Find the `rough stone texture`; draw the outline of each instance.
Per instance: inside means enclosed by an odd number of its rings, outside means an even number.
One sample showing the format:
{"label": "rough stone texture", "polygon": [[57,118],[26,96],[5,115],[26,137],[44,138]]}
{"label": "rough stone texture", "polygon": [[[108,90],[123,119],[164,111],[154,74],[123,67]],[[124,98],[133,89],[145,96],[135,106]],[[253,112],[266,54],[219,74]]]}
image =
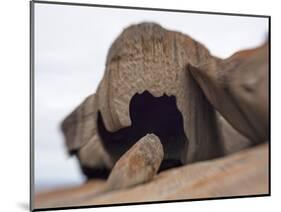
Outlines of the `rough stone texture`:
{"label": "rough stone texture", "polygon": [[[125,142],[127,128],[133,124],[130,115],[130,104],[134,95],[148,92],[155,97],[175,97],[177,110],[182,114],[185,138],[182,145],[180,136],[167,141],[161,140],[165,151],[164,159],[178,160],[183,164],[210,159],[234,152],[261,142],[268,140],[268,45],[256,49],[238,52],[228,59],[223,60],[212,56],[205,47],[188,36],[181,33],[167,30],[156,24],[150,22],[131,26],[124,30],[111,46],[108,54],[104,76],[95,94],[90,96],[64,120],[62,127],[69,152],[77,155],[84,173],[84,168],[111,170],[116,162],[131,146]],[[111,140],[106,143],[101,137],[97,125],[98,113],[103,122],[106,131],[114,133],[120,129],[124,135],[119,141]],[[214,112],[214,107],[219,112]],[[117,150],[122,146],[122,151]],[[114,137],[120,137],[119,133]]]}
{"label": "rough stone texture", "polygon": [[[63,121],[62,127],[69,152],[77,155],[82,169],[87,176],[88,167],[94,172],[104,169],[110,171],[116,162],[131,146],[133,141],[125,143],[128,129],[132,124],[130,113],[130,104],[133,97],[147,92],[156,98],[166,96],[175,98],[177,109],[182,116],[183,128],[186,139],[175,137],[166,141],[160,139],[165,150],[164,159],[178,160],[183,164],[219,157],[268,140],[268,45],[256,49],[239,52],[224,60],[212,56],[205,47],[188,36],[178,32],[167,30],[156,24],[150,22],[131,26],[124,30],[111,46],[108,54],[104,76],[95,94],[91,95]],[[105,141],[99,132],[98,117],[102,120],[106,131],[121,139]],[[120,130],[122,135],[113,133]],[[122,147],[122,151],[118,149]]]}
{"label": "rough stone texture", "polygon": [[93,192],[99,193],[105,189],[107,185],[107,181],[96,180],[92,180],[78,187],[57,190],[57,191],[39,193],[35,199],[35,208],[58,207],[88,205],[113,204],[123,203],[142,202],[171,200],[204,198],[217,197],[229,197],[245,195],[249,195],[268,194],[269,190],[269,178],[268,164],[269,166],[268,144],[262,144],[257,146],[246,149],[222,158],[192,164],[164,171],[154,177],[152,181],[132,187],[127,189],[111,191],[98,196],[93,194]]}
{"label": "rough stone texture", "polygon": [[164,157],[164,153],[162,145],[158,137],[153,134],[148,134],[130,148],[116,163],[111,172],[107,181],[108,187],[107,185],[108,190],[122,189],[146,182],[152,179],[157,172]]}
{"label": "rough stone texture", "polygon": [[243,195],[266,194],[268,193],[268,151],[267,145],[264,145],[225,158],[198,163],[180,168],[171,170],[158,175],[153,181],[143,186],[137,186],[130,190],[122,191],[94,198],[90,201],[85,201],[84,204],[104,204],[126,202],[137,202],[165,200],[190,199],[201,198],[234,196]]}
{"label": "rough stone texture", "polygon": [[106,68],[104,76],[96,93],[98,104],[98,109],[101,113],[106,129],[112,132],[130,126],[132,123],[130,116],[129,106],[132,98],[136,93],[140,94],[147,91],[157,98],[165,94],[176,97],[176,104],[183,117],[183,122],[185,134],[188,138],[188,141],[178,154],[179,159],[184,164],[191,162],[213,158],[222,155],[221,145],[217,133],[215,114],[212,108],[206,99],[201,90],[193,79],[188,70],[188,64],[198,64],[204,61],[212,60],[212,57],[204,46],[189,37],[181,33],[167,30],[156,24],[148,23],[143,24],[134,25],[125,29],[112,45],[109,51],[106,64]]}
{"label": "rough stone texture", "polygon": [[111,169],[114,165],[111,158],[105,150],[102,144],[98,134],[96,125],[97,119],[97,113],[96,98],[95,94],[94,94],[87,97],[62,123],[61,128],[64,134],[67,148],[70,153],[71,154],[75,153],[79,159],[81,167],[88,167],[97,169],[102,168]]}
{"label": "rough stone texture", "polygon": [[71,114],[66,117],[61,126],[63,132],[65,137],[66,142],[65,143],[69,151],[74,151],[80,148],[88,142],[89,142],[94,135],[97,134],[96,129],[96,117],[97,113],[96,106],[96,97],[94,94],[87,97]]}
{"label": "rough stone texture", "polygon": [[234,128],[232,126],[227,120],[218,113],[217,114],[218,126],[220,133],[220,137],[223,143],[224,153],[226,155],[233,153],[252,146],[254,142],[250,140],[250,139],[246,137]]}
{"label": "rough stone texture", "polygon": [[[208,51],[199,44],[184,34],[168,31],[155,24],[143,24],[130,27],[124,31],[114,43],[109,51],[104,78],[102,79],[96,95],[91,96],[64,121],[62,126],[66,139],[67,145],[70,151],[84,149],[87,142],[93,141],[92,137],[97,133],[96,121],[97,111],[100,110],[107,130],[111,131],[115,131],[131,124],[129,113],[130,98],[137,93],[141,93],[147,90],[155,96],[162,96],[164,93],[176,96],[179,109],[182,112],[184,120],[184,128],[189,140],[189,142],[178,156],[183,162],[210,158],[220,154],[218,138],[217,138],[215,118],[211,107],[196,84],[190,77],[186,66],[189,62],[193,63],[197,63],[200,57],[203,60],[209,57]],[[90,164],[97,166],[105,166],[110,169],[118,158],[112,158],[112,153],[109,157],[114,161],[103,159],[104,155],[99,136],[96,134],[95,140],[97,148],[93,147],[96,157],[103,158],[97,162],[91,162],[101,164]],[[196,141],[199,147],[205,147],[200,151],[195,151]],[[91,161],[98,161],[94,157]],[[84,164],[83,158],[79,160]],[[199,131],[204,131],[204,136]]]}
{"label": "rough stone texture", "polygon": [[[51,200],[51,203],[49,203],[49,195],[52,199],[52,195],[56,196],[57,194],[52,192],[46,195],[43,195],[40,201],[47,205],[50,204],[55,205],[70,205],[74,202],[84,201],[87,199],[91,199],[95,196],[99,196],[105,193],[110,192],[114,190],[118,190],[128,188],[140,184],[144,183],[152,179],[156,174],[164,157],[164,153],[162,145],[158,137],[153,134],[148,134],[141,139],[141,140],[137,142],[117,161],[112,170],[105,184],[99,189],[93,189],[91,193],[90,190],[79,189],[73,190],[74,194],[73,195],[69,192],[66,191],[66,195],[68,195],[68,198],[62,199],[58,198]],[[79,193],[83,193],[83,195],[75,194],[76,190]],[[92,187],[90,183],[89,189]],[[59,195],[62,192],[58,192]]]}
{"label": "rough stone texture", "polygon": [[238,52],[229,58],[224,60],[217,59],[203,64],[198,64],[196,68],[192,68],[191,71],[196,80],[199,84],[207,98],[211,103],[229,122],[234,127],[255,143],[259,143],[268,140],[269,132],[268,118],[269,116],[269,98],[268,69],[269,67],[268,44],[264,44],[263,46],[254,49]]}

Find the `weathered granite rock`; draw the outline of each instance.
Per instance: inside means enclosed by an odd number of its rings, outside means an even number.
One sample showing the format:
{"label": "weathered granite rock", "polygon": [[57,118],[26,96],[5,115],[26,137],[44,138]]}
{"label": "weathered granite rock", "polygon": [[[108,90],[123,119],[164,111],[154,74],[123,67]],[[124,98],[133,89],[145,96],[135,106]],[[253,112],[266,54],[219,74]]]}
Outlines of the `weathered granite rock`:
{"label": "weathered granite rock", "polygon": [[[137,142],[123,155],[119,159],[114,166],[104,186],[92,189],[92,192],[87,192],[91,190],[83,192],[83,195],[69,195],[67,199],[61,198],[51,200],[51,204],[56,205],[70,205],[74,202],[77,203],[80,201],[86,201],[86,199],[91,199],[98,196],[103,195],[114,190],[119,190],[129,188],[136,185],[145,183],[153,179],[159,169],[161,163],[163,159],[164,155],[163,147],[158,137],[153,134],[148,134]],[[49,204],[48,200],[48,196],[52,196],[52,192],[43,199],[44,204]]]}
{"label": "weathered granite rock", "polygon": [[162,145],[158,137],[153,134],[148,134],[130,148],[116,163],[111,172],[107,181],[107,186],[108,190],[111,190],[127,188],[139,184],[144,183],[152,179],[156,174],[164,157],[164,153]]}
{"label": "weathered granite rock", "polygon": [[[153,133],[157,130],[163,132],[170,126],[175,125],[182,132],[172,132],[167,135],[159,135],[165,151],[165,160],[172,160],[182,164],[189,162],[217,157],[223,155],[217,131],[215,113],[198,86],[189,73],[187,63],[197,64],[201,60],[207,60],[211,57],[207,49],[189,37],[177,32],[168,31],[156,24],[150,24],[146,23],[129,27],[119,36],[110,49],[107,60],[105,73],[96,93],[83,102],[62,124],[62,128],[65,135],[67,145],[70,152],[77,152],[82,166],[101,167],[111,169],[113,164],[138,140],[148,133]],[[159,110],[156,106],[163,103],[163,112],[153,119],[170,117],[161,123],[166,123],[163,129],[153,129],[154,125],[149,129],[141,129],[149,123],[137,116],[136,121],[142,124],[137,131],[132,122],[132,113],[139,114],[143,117],[149,117]],[[130,106],[134,98],[147,104],[144,111],[135,111]],[[86,162],[88,157],[81,157],[83,149],[89,150],[94,155],[90,162]],[[153,100],[156,109],[147,116],[144,112],[149,109]],[[172,117],[178,117],[175,121]],[[96,147],[88,147],[94,145],[93,140]],[[85,147],[88,142],[92,143]],[[104,133],[100,133],[103,129]]]}
{"label": "weathered granite rock", "polygon": [[[222,158],[196,163],[175,168],[164,171],[157,175],[149,182],[125,189],[109,191],[105,193],[100,194],[107,186],[107,181],[103,180],[91,180],[80,186],[71,188],[59,189],[55,191],[40,193],[36,195],[35,202],[35,208],[80,206],[110,204],[141,202],[174,200],[187,199],[208,198],[213,197],[231,197],[245,195],[251,195],[268,194],[269,190],[269,165],[268,144],[262,144],[254,147],[246,149]],[[95,192],[102,195],[92,195]]]}
{"label": "weathered granite rock", "polygon": [[202,89],[204,93],[213,106],[229,121],[229,123],[253,142],[258,143],[263,142],[268,140],[269,132],[269,126],[268,122],[269,112],[269,86],[268,81],[269,67],[268,44],[265,44],[259,48],[237,52],[232,56],[224,60],[219,59],[196,65],[196,68],[191,68],[191,72]]}
{"label": "weathered granite rock", "polygon": [[137,186],[130,189],[109,193],[98,197],[94,197],[90,200],[85,200],[83,205],[116,204],[121,203],[136,202],[163,201],[168,200],[191,199],[217,197],[229,197],[247,195],[251,195],[268,194],[269,190],[269,177],[268,148],[267,144],[263,144],[256,147],[251,148],[223,158],[196,163],[178,168],[171,169],[163,172],[156,176],[153,181],[146,184]]}
{"label": "weathered granite rock", "polygon": [[220,133],[221,140],[223,141],[223,146],[225,155],[231,154],[252,146],[254,142],[250,140],[250,139],[246,137],[234,128],[226,121],[224,117],[222,117],[218,112],[217,114],[218,126]]}
{"label": "weathered granite rock", "polygon": [[[112,132],[134,125],[131,116],[132,110],[130,106],[135,95],[142,95],[145,91],[154,97],[161,97],[166,94],[168,97],[175,98],[175,106],[182,116],[182,121],[183,129],[186,139],[181,143],[173,148],[177,154],[177,158],[171,158],[174,160],[178,160],[183,164],[200,160],[204,160],[220,156],[223,154],[217,131],[215,114],[213,109],[205,97],[201,90],[188,71],[188,64],[199,64],[213,59],[209,52],[204,46],[187,36],[181,33],[167,30],[156,24],[148,23],[134,25],[125,29],[112,45],[108,54],[105,73],[96,93],[98,104],[98,108],[107,131]],[[111,155],[114,155],[114,151],[111,151],[112,142],[108,141],[108,145],[104,145]],[[158,135],[164,147],[171,141],[165,141]],[[165,117],[169,111],[164,111],[162,115]],[[118,142],[122,145],[123,140],[114,142]],[[162,107],[166,106],[163,100]],[[175,123],[170,122],[170,127]],[[151,103],[148,99],[147,104]],[[154,112],[157,112],[158,107]],[[178,139],[177,136],[174,141]]]}
{"label": "weathered granite rock", "polygon": [[[160,169],[164,169],[193,162],[211,159],[228,154],[267,140],[268,136],[268,100],[267,93],[268,69],[267,46],[257,49],[238,53],[228,59],[224,60],[212,56],[205,47],[188,36],[178,32],[167,30],[156,24],[150,22],[131,26],[124,30],[111,46],[107,58],[105,73],[95,94],[90,96],[72,113],[63,121],[62,128],[65,136],[68,149],[77,155],[84,173],[90,177],[107,176],[118,159],[139,140],[148,133],[153,133],[159,137],[164,149],[164,159]],[[235,135],[239,139],[234,139]]]}
{"label": "weathered granite rock", "polygon": [[114,165],[111,158],[105,150],[102,144],[98,134],[96,124],[97,118],[97,112],[96,99],[94,94],[86,98],[63,122],[61,126],[62,130],[64,134],[67,148],[70,154],[75,154],[79,159],[81,168],[85,175],[91,178],[96,177],[103,178],[108,176],[110,170]]}
{"label": "weathered granite rock", "polygon": [[65,143],[69,151],[70,152],[74,152],[79,149],[86,144],[91,140],[93,136],[97,134],[96,128],[97,104],[95,95],[94,94],[87,97],[78,107],[74,109],[74,111],[65,118],[61,126],[63,132],[65,137]]}

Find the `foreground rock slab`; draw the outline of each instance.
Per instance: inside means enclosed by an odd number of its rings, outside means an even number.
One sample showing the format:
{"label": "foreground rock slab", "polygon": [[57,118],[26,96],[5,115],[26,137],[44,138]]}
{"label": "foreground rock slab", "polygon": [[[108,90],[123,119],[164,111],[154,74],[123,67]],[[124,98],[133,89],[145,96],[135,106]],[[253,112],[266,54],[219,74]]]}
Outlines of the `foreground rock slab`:
{"label": "foreground rock slab", "polygon": [[[103,195],[95,196],[89,199],[89,195],[94,191],[103,190],[106,185],[106,181],[96,180],[89,181],[85,184],[78,187],[62,189],[56,191],[40,193],[36,195],[35,202],[35,208],[62,207],[70,206],[93,205],[127,203],[171,200],[188,199],[208,198],[213,197],[229,197],[245,195],[251,195],[268,194],[268,187],[269,183],[268,172],[269,167],[268,158],[268,144],[262,144],[222,158],[191,164],[161,172],[151,181],[131,188],[108,192]],[[71,204],[68,202],[71,198]]]}

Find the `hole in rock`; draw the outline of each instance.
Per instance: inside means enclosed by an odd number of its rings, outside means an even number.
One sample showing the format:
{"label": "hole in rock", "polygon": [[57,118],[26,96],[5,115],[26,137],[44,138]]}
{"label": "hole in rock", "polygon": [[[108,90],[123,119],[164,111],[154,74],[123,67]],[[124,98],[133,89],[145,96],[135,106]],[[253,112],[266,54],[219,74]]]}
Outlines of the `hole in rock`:
{"label": "hole in rock", "polygon": [[145,91],[141,94],[136,94],[131,98],[129,109],[130,110],[131,126],[123,128],[115,132],[109,132],[105,127],[101,113],[98,114],[98,131],[104,146],[107,151],[116,160],[130,148],[135,143],[144,136],[149,133],[153,133],[159,137],[164,148],[164,159],[160,167],[161,170],[181,165],[180,156],[184,148],[184,144],[188,142],[183,129],[183,118],[179,110],[177,109],[175,96],[168,96],[165,94],[159,97],[155,97],[147,91]]}
{"label": "hole in rock", "polygon": [[85,166],[84,167],[82,164],[81,169],[84,175],[86,175],[88,179],[96,178],[103,179],[107,179],[110,173],[110,170],[106,168],[96,168]]}

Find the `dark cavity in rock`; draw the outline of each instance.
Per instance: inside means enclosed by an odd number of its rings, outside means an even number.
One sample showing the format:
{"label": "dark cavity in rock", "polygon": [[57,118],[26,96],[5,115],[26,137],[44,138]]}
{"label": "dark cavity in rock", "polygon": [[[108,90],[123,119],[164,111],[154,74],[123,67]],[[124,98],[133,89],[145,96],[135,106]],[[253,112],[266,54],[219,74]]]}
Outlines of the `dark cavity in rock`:
{"label": "dark cavity in rock", "polygon": [[160,167],[160,171],[165,169],[182,165],[179,157],[184,148],[184,144],[187,142],[187,138],[184,132],[182,115],[176,105],[176,100],[175,96],[168,96],[165,94],[159,97],[155,97],[147,91],[142,92],[144,93],[134,95],[131,100],[129,108],[130,112],[130,117],[132,122],[131,126],[123,128],[115,132],[109,132],[105,127],[101,113],[98,113],[98,121],[97,119],[98,132],[106,150],[114,159],[116,161],[136,142],[147,134],[149,133],[153,133],[159,137],[164,148],[164,159]]}

